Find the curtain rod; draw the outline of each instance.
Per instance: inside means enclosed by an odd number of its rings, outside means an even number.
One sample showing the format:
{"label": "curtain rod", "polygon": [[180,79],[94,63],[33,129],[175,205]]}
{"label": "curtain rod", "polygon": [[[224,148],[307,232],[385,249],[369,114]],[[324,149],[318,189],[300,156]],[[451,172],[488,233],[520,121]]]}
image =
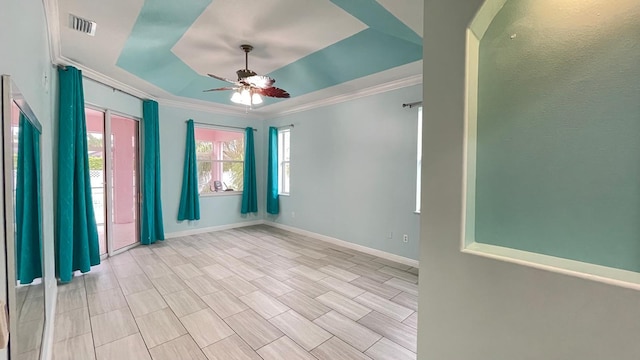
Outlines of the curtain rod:
{"label": "curtain rod", "polygon": [[294,128],[294,124],[287,124],[289,125],[285,125],[277,127],[277,129],[280,129],[289,127]]}
{"label": "curtain rod", "polygon": [[422,105],[423,102],[421,101],[417,101],[419,102],[407,103],[402,104],[403,109],[405,107],[413,108],[413,107]]}
{"label": "curtain rod", "polygon": [[[103,82],[87,76],[83,73],[83,79],[87,79],[94,82],[107,87],[111,88],[113,92],[117,91],[137,99],[143,101],[147,100],[147,98],[142,98],[117,88],[111,85],[107,84]],[[55,64],[56,67],[65,71],[67,70],[67,66],[62,64]]]}
{"label": "curtain rod", "polygon": [[[226,125],[215,124],[199,122],[194,121],[194,124],[200,125],[211,126],[221,127],[230,128],[246,130],[246,127],[242,127]],[[257,129],[253,128],[253,131],[257,131]],[[186,120],[185,123],[186,123],[190,120]]]}

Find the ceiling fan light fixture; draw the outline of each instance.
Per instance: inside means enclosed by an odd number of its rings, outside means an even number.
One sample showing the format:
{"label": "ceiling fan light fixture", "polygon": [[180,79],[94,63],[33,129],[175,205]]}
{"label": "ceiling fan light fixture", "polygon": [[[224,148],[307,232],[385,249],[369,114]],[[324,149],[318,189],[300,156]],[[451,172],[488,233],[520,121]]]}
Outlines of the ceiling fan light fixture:
{"label": "ceiling fan light fixture", "polygon": [[242,104],[242,97],[239,91],[235,91],[232,96],[231,99],[231,101],[235,103]]}
{"label": "ceiling fan light fixture", "polygon": [[253,104],[261,104],[263,101],[262,97],[259,94],[255,93],[252,95],[252,99],[251,99]]}

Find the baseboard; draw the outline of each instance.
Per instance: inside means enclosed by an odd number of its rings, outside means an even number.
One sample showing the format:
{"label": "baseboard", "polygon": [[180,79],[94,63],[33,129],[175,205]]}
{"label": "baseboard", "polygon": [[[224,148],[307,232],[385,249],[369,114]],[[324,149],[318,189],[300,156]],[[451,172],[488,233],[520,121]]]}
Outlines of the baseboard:
{"label": "baseboard", "polygon": [[419,267],[419,261],[390,253],[380,250],[353,243],[343,240],[316,233],[298,228],[269,221],[264,221],[263,224],[313,238],[319,240],[336,245],[355,250],[381,258],[417,268]]}
{"label": "baseboard", "polygon": [[265,224],[264,220],[253,220],[255,221],[250,221],[238,223],[228,224],[210,227],[200,228],[189,230],[167,233],[165,233],[165,238],[167,239],[180,237],[211,232],[218,231],[226,230],[243,227]]}
{"label": "baseboard", "polygon": [[[40,359],[45,360],[49,360],[53,359],[53,343],[55,332],[54,334],[57,302],[57,281],[55,278],[45,284],[45,308],[46,314],[41,347]],[[46,308],[46,302],[47,298],[53,299],[50,308]],[[46,291],[48,287],[51,291]]]}

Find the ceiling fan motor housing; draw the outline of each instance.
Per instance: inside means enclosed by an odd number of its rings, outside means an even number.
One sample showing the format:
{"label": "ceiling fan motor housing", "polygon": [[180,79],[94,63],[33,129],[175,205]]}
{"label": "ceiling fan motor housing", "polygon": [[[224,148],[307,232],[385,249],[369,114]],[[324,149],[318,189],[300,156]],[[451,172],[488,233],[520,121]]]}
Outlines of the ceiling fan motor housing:
{"label": "ceiling fan motor housing", "polygon": [[238,81],[240,81],[243,79],[248,77],[258,75],[254,71],[246,69],[241,69],[237,71],[236,72],[238,77]]}

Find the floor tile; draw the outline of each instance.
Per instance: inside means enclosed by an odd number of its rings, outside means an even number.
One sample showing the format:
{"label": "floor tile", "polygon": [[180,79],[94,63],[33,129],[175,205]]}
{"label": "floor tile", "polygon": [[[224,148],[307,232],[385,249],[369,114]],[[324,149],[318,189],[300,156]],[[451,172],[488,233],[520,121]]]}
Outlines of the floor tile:
{"label": "floor tile", "polygon": [[382,283],[394,277],[390,275],[386,274],[376,271],[375,269],[362,264],[359,264],[349,269],[350,272],[363,276],[376,281]]}
{"label": "floor tile", "polygon": [[97,292],[118,288],[119,286],[118,282],[114,274],[110,272],[104,273],[97,272],[99,273],[90,273],[85,276],[85,288],[87,294],[91,294]]}
{"label": "floor tile", "polygon": [[375,360],[416,360],[416,354],[404,348],[385,338],[383,338],[375,344],[368,349],[365,353]]}
{"label": "floor tile", "polygon": [[278,297],[294,290],[294,289],[280,281],[273,278],[269,276],[264,276],[254,280],[250,282],[259,288],[264,292],[275,297]]}
{"label": "floor tile", "polygon": [[330,291],[316,298],[316,300],[355,321],[356,321],[371,312],[371,309],[360,304],[340,294]]}
{"label": "floor tile", "polygon": [[127,307],[128,305],[120,288],[115,288],[107,290],[89,294],[87,298],[90,315],[92,316],[112,311],[120,308]]}
{"label": "floor tile", "polygon": [[216,312],[216,314],[222,318],[226,318],[230,316],[238,313],[248,309],[247,305],[235,296],[226,290],[223,290],[218,292],[204,296],[202,299],[210,308]]}
{"label": "floor tile", "polygon": [[349,283],[342,280],[337,279],[331,276],[329,276],[317,282],[326,287],[338,293],[345,295],[346,297],[353,298],[358,296],[364,293],[365,291]]}
{"label": "floor tile", "polygon": [[155,347],[150,350],[153,360],[207,360],[207,358],[199,347],[189,335],[185,335]]}
{"label": "floor tile", "polygon": [[390,275],[396,278],[400,279],[416,284],[418,281],[418,276],[395,268],[393,267],[386,266],[376,271]]}
{"label": "floor tile", "polygon": [[283,336],[283,333],[251,309],[245,311],[229,317],[225,320],[234,331],[250,346],[255,350],[260,348]]}
{"label": "floor tile", "polygon": [[222,290],[223,288],[217,281],[207,275],[195,277],[188,279],[184,280],[184,283],[199,296],[203,296]]}
{"label": "floor tile", "polygon": [[261,278],[266,275],[264,273],[251,266],[244,264],[240,264],[242,265],[237,265],[230,268],[230,270],[245,280],[250,281]]}
{"label": "floor tile", "polygon": [[114,262],[113,270],[117,278],[121,278],[144,274],[142,269],[132,258],[132,262],[126,262],[120,263],[116,265]]}
{"label": "floor tile", "polygon": [[375,332],[414,352],[417,352],[417,330],[407,325],[390,318],[375,311],[372,312],[358,321],[358,322]]}
{"label": "floor tile", "polygon": [[204,275],[204,273],[194,265],[190,263],[181,265],[172,268],[175,273],[183,280],[195,277]]}
{"label": "floor tile", "polygon": [[215,262],[212,257],[209,256],[204,254],[199,254],[201,255],[194,256],[189,258],[189,262],[198,268],[207,267],[205,266],[213,265]]}
{"label": "floor tile", "polygon": [[318,346],[332,337],[332,335],[293,310],[291,310],[270,319],[270,322],[274,325],[286,335],[307,351],[311,350]]}
{"label": "floor tile", "polygon": [[[44,315],[45,301],[44,296],[38,296],[40,297],[27,298],[24,300],[23,305],[20,311],[18,318],[20,322],[27,321],[40,320],[44,319],[45,313]],[[86,305],[75,307],[77,308],[86,307]],[[68,292],[76,292],[74,290]]]}
{"label": "floor tile", "polygon": [[285,284],[310,297],[314,298],[323,294],[331,290],[328,287],[303,277],[295,277],[284,281]]}
{"label": "floor tile", "polygon": [[377,295],[387,299],[391,299],[401,293],[402,291],[393,287],[374,280],[365,276],[362,276],[350,282],[353,285]]}
{"label": "floor tile", "polygon": [[237,276],[231,276],[218,281],[220,285],[230,292],[236,296],[242,296],[253,292],[259,289],[253,285],[249,282]]}
{"label": "floor tile", "polygon": [[261,271],[267,275],[271,277],[280,281],[284,281],[289,279],[295,276],[295,275],[289,272],[288,269],[282,268],[276,265],[271,265],[269,266],[261,267],[260,270]]}
{"label": "floor tile", "polygon": [[367,349],[382,337],[382,336],[344,316],[334,311],[332,311],[312,321],[360,351],[363,351]]}
{"label": "floor tile", "polygon": [[245,342],[237,335],[233,335],[222,340],[203,349],[204,352],[209,360],[262,360],[262,358]]}
{"label": "floor tile", "polygon": [[54,324],[54,342],[81,335],[91,332],[91,325],[89,317],[88,308],[82,308],[63,313],[57,314]]}
{"label": "floor tile", "polygon": [[138,332],[138,328],[130,311],[128,308],[122,308],[106,313],[94,316],[91,317],[91,328],[93,332],[94,344],[96,346],[100,346],[136,333]]}
{"label": "floor tile", "polygon": [[91,334],[85,334],[59,342],[53,344],[53,360],[91,360],[95,359],[94,349]]}
{"label": "floor tile", "polygon": [[153,285],[149,279],[144,275],[137,274],[124,278],[118,279],[119,283],[124,295],[127,295],[151,289],[153,288]]}
{"label": "floor tile", "polygon": [[320,360],[371,360],[371,358],[338,338],[335,336],[313,350],[311,352],[314,356]]}
{"label": "floor tile", "polygon": [[153,284],[160,294],[163,295],[183,290],[187,287],[185,283],[176,275],[172,274],[167,276],[156,278],[151,280]]}
{"label": "floor tile", "polygon": [[294,290],[278,298],[281,302],[293,310],[310,320],[313,320],[332,310],[330,308],[315,299],[311,298],[300,292]]}
{"label": "floor tile", "polygon": [[186,334],[186,330],[178,319],[169,308],[167,308],[162,310],[142,316],[136,319],[139,328],[143,338],[148,348],[152,348]]}
{"label": "floor tile", "polygon": [[319,269],[320,271],[332,276],[343,281],[350,282],[360,277],[361,276],[345,270],[332,265],[328,265]]}
{"label": "floor tile", "polygon": [[296,275],[305,277],[312,281],[318,281],[327,277],[328,275],[324,273],[309,267],[305,265],[300,265],[289,269],[290,272]]}
{"label": "floor tile", "polygon": [[151,360],[151,358],[143,340],[140,334],[137,333],[99,347],[95,349],[97,360]]}
{"label": "floor tile", "polygon": [[260,356],[265,360],[289,360],[293,359],[300,360],[318,360],[299,346],[292,340],[285,336],[284,336],[279,339],[265,346],[257,351]]}
{"label": "floor tile", "polygon": [[297,252],[303,255],[316,259],[321,259],[327,256],[327,255],[321,252],[316,251],[311,249],[300,249],[302,250],[298,250]]}
{"label": "floor tile", "polygon": [[264,317],[265,319],[269,319],[286,311],[290,309],[288,307],[269,295],[265,294],[259,290],[254,292],[240,297],[238,298],[257,313]]}
{"label": "floor tile", "polygon": [[[57,296],[56,309],[56,313],[61,313],[76,309],[82,308],[87,306],[87,301],[84,287],[63,292],[59,292]],[[26,319],[29,320],[34,320],[32,319]]]}
{"label": "floor tile", "polygon": [[140,292],[125,296],[128,304],[134,317],[139,317],[162,309],[168,307],[168,306],[158,291],[154,289],[151,289],[146,291]]}
{"label": "floor tile", "polygon": [[150,279],[166,276],[170,275],[174,273],[170,267],[160,261],[150,264],[142,264],[140,265],[146,275]]}
{"label": "floor tile", "polygon": [[218,264],[214,264],[202,268],[201,270],[215,280],[220,280],[235,275],[234,273],[222,265]]}
{"label": "floor tile", "polygon": [[39,349],[41,346],[44,327],[44,318],[39,319],[28,321],[19,321],[17,325],[17,337],[19,340],[17,346],[17,352],[22,353]]}
{"label": "floor tile", "polygon": [[162,261],[170,267],[176,266],[188,263],[189,261],[184,257],[183,256],[176,253],[177,254],[163,255],[159,255]]}
{"label": "floor tile", "polygon": [[411,268],[411,266],[399,263],[394,261],[376,257],[371,261],[379,263],[398,270],[405,271]]}
{"label": "floor tile", "polygon": [[188,290],[181,291],[165,295],[164,298],[168,305],[179,318],[184,316],[198,311],[207,308],[207,304],[204,303],[192,290]]}
{"label": "floor tile", "polygon": [[203,348],[229,336],[235,332],[217,315],[211,309],[207,308],[181,318],[180,320],[189,333],[200,347]]}
{"label": "floor tile", "polygon": [[402,292],[402,293],[392,298],[391,301],[408,308],[413,310],[416,311],[418,310],[418,297],[404,292]]}
{"label": "floor tile", "polygon": [[225,250],[225,252],[234,257],[239,259],[245,257],[250,256],[251,254],[241,249],[236,247],[237,248],[232,248]]}
{"label": "floor tile", "polygon": [[402,323],[411,327],[415,329],[417,329],[418,317],[418,313],[416,312],[403,321]]}
{"label": "floor tile", "polygon": [[403,321],[415,311],[413,310],[371,293],[365,291],[365,293],[353,299],[354,300],[373,310],[377,311],[398,321]]}
{"label": "floor tile", "polygon": [[417,284],[412,283],[396,278],[392,278],[384,282],[385,285],[388,285],[408,293],[412,295],[418,296],[418,288]]}

